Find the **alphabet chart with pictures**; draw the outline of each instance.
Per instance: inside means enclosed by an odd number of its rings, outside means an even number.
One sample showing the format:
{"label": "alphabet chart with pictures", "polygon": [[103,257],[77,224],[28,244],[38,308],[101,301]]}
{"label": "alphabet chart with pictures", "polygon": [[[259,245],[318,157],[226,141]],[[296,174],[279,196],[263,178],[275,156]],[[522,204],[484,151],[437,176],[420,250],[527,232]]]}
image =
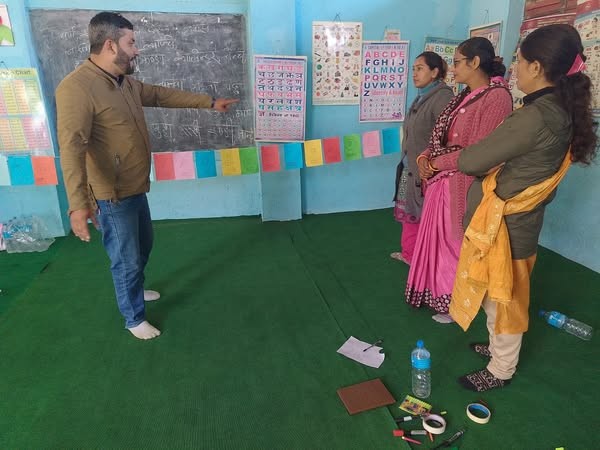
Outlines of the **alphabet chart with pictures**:
{"label": "alphabet chart with pictures", "polygon": [[346,105],[359,104],[360,97],[360,73],[362,38],[362,22],[313,22],[312,72],[313,76],[313,88],[312,101],[313,105]]}

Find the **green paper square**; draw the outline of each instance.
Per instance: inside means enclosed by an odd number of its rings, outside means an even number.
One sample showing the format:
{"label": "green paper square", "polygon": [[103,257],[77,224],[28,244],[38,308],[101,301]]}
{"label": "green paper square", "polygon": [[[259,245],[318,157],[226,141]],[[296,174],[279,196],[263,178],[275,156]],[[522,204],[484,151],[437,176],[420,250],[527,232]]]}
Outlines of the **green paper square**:
{"label": "green paper square", "polygon": [[361,138],[359,134],[353,134],[349,135],[345,135],[343,139],[344,147],[344,159],[348,161],[349,160],[357,160],[362,158],[361,145]]}
{"label": "green paper square", "polygon": [[240,148],[239,151],[240,159],[242,174],[251,174],[259,172],[259,167],[257,151],[257,147],[248,147],[244,148]]}

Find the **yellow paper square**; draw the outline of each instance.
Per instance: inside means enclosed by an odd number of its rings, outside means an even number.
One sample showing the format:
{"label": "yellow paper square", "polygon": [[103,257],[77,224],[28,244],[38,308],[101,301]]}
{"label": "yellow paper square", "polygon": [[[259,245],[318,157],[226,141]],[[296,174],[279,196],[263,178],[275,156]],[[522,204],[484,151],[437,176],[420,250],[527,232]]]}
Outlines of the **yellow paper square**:
{"label": "yellow paper square", "polygon": [[315,140],[304,141],[305,162],[307,167],[311,167],[323,165],[322,144],[320,138]]}
{"label": "yellow paper square", "polygon": [[224,176],[230,176],[241,175],[241,164],[239,152],[239,148],[235,148],[231,149],[225,149],[221,150],[222,174]]}

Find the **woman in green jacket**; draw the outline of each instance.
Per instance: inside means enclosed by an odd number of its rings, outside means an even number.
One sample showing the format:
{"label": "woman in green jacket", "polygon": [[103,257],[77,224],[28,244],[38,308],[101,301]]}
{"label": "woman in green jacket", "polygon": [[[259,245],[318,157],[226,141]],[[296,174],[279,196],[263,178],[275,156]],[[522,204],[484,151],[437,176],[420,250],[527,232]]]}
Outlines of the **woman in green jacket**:
{"label": "woman in green jacket", "polygon": [[486,311],[489,343],[472,344],[473,350],[491,359],[487,367],[461,377],[459,381],[466,389],[483,391],[508,385],[517,367],[523,334],[528,328],[530,275],[535,262],[539,235],[542,227],[545,208],[554,198],[557,186],[572,162],[588,165],[597,153],[597,138],[591,112],[591,80],[582,72],[585,68],[582,41],[576,30],[570,25],[561,24],[542,27],[529,34],[520,46],[517,69],[517,85],[526,95],[523,107],[515,111],[485,139],[463,150],[458,163],[459,171],[479,177],[469,189],[464,223],[468,225],[463,242],[449,313],[465,331],[481,307]]}

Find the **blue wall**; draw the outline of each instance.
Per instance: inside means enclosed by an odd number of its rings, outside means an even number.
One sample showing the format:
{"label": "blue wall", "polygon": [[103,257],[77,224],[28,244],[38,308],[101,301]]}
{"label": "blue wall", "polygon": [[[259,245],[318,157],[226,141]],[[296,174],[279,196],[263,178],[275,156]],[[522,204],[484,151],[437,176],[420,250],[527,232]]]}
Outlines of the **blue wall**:
{"label": "blue wall", "polygon": [[[414,52],[422,48],[425,30],[435,29],[438,35],[455,36],[452,31],[465,28],[466,23],[463,12],[465,0],[439,2],[427,0],[417,9],[413,2],[405,1],[406,9],[393,0],[380,0],[366,4],[361,0],[340,3],[330,2],[326,8],[320,1],[284,0],[233,0],[216,2],[208,0],[173,2],[165,0],[152,0],[142,3],[136,1],[60,0],[11,0],[9,6],[18,41],[23,43],[14,55],[28,55],[34,47],[22,37],[28,27],[27,8],[87,8],[91,9],[237,13],[246,14],[248,21],[249,62],[254,54],[311,54],[310,28],[313,20],[332,20],[341,9],[353,12],[340,14],[342,20],[364,22],[364,39],[381,39],[385,27],[402,29],[404,39],[412,40]],[[264,220],[300,219],[302,212],[315,213],[389,207],[397,155],[388,155],[376,159],[305,170],[200,180],[153,183],[149,199],[154,219],[229,216],[262,214]],[[357,124],[358,106],[309,108],[307,120],[307,139],[339,135],[387,127],[383,124]],[[27,205],[47,205],[49,215],[60,216],[57,211],[65,211],[64,191],[59,188],[0,188],[0,201],[4,195],[12,207],[0,210],[0,221],[10,216],[30,213]],[[37,66],[36,55],[10,61],[10,67]],[[69,222],[58,221],[61,226],[53,227],[55,234],[62,235]],[[27,200],[14,203],[15,189]],[[414,96],[412,85],[409,92],[409,102]]]}
{"label": "blue wall", "polygon": [[[15,216],[36,215],[41,218],[48,228],[49,233],[55,236],[65,235],[68,220],[66,216],[67,206],[65,193],[63,186],[0,186],[0,222],[4,222]],[[36,67],[35,58],[31,52],[33,47],[30,37],[28,16],[22,0],[7,0],[3,3],[7,4],[15,41],[15,46],[0,47],[0,59],[2,68]]]}
{"label": "blue wall", "polygon": [[[282,0],[278,1],[266,0],[250,0],[248,18],[251,38],[250,45],[254,54],[283,55],[296,55],[296,32],[295,28],[296,2],[292,0]],[[302,215],[302,196],[300,170],[295,170],[266,173],[260,173],[262,200],[262,220],[287,220],[300,219]],[[280,147],[280,157],[283,162],[282,151]]]}
{"label": "blue wall", "polygon": [[[297,0],[297,54],[308,55],[310,68],[312,20],[333,20],[339,12],[340,21],[352,21],[363,22],[363,40],[382,40],[385,28],[401,29],[401,39],[410,41],[410,61],[423,50],[425,35],[459,38],[464,38],[469,16],[464,14],[465,1],[445,1],[425,0],[417,2],[409,0],[350,0],[343,2],[332,1],[326,2],[312,0],[308,1]],[[392,154],[366,160],[356,161],[304,170],[302,174],[304,212],[309,213],[324,213],[340,211],[363,210],[391,207],[394,190],[395,169],[399,159],[399,154]],[[309,108],[307,116],[307,140],[387,128],[396,124],[358,122],[359,109],[356,105],[343,106],[317,106]],[[410,82],[407,103],[411,103],[417,93]],[[309,70],[309,87],[312,83],[312,76]]]}
{"label": "blue wall", "polygon": [[580,263],[600,273],[600,213],[599,209],[600,183],[600,167],[597,163],[589,167],[573,166],[559,187],[557,196],[547,210],[540,240],[540,244],[572,260]]}
{"label": "blue wall", "polygon": [[508,70],[519,38],[519,30],[523,17],[524,6],[525,0],[498,0],[494,1],[486,0],[470,0],[470,13],[469,22],[464,35],[468,35],[469,28],[496,22],[502,22],[502,32],[500,50],[500,54],[504,59],[505,64]]}

